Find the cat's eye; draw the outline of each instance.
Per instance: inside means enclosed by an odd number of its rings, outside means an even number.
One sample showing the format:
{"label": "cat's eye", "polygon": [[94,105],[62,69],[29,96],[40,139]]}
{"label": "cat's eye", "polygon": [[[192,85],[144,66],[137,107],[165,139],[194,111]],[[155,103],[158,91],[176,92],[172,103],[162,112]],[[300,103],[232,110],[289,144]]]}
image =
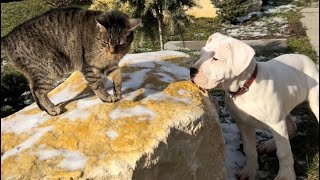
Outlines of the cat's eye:
{"label": "cat's eye", "polygon": [[109,43],[105,41],[104,42],[103,40],[102,45],[107,46],[109,45]]}

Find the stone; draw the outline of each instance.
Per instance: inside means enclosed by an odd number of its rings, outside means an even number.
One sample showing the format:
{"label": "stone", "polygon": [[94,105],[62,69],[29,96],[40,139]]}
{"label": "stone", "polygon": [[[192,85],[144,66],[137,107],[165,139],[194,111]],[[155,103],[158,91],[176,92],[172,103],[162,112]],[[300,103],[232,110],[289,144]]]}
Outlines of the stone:
{"label": "stone", "polygon": [[[287,48],[287,44],[286,39],[261,39],[257,40],[241,40],[251,46],[253,48],[254,48],[257,53],[263,51],[267,50],[270,51],[279,51],[283,50]],[[164,49],[169,50],[177,50],[181,49],[194,50],[198,51],[203,47],[205,46],[206,42],[207,41],[185,41],[184,45],[182,41],[170,41],[164,44]]]}
{"label": "stone", "polygon": [[263,0],[247,0],[246,2],[249,6],[248,11],[247,9],[247,13],[260,11],[262,7],[263,2],[261,1]]}
{"label": "stone", "polygon": [[[53,117],[48,115],[33,104],[1,120],[1,174],[3,179],[68,179],[141,180],[191,179],[196,180],[226,179],[225,158],[225,141],[222,133],[216,108],[207,93],[200,90],[189,80],[189,71],[186,67],[191,67],[189,55],[179,52],[173,51],[127,54],[120,62],[121,69],[123,73],[123,98],[117,103],[104,103],[92,93],[81,73],[75,72],[63,83],[49,93],[49,98],[55,103],[67,110],[63,114]],[[111,83],[105,78],[105,88],[112,94]]]}

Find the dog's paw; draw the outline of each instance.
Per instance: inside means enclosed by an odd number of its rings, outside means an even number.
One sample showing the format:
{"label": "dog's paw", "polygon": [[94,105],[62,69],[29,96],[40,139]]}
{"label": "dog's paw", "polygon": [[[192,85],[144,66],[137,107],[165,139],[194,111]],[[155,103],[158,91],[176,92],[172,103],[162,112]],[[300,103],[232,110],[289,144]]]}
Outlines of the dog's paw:
{"label": "dog's paw", "polygon": [[252,168],[248,166],[245,166],[236,176],[237,180],[255,180],[256,178],[255,179],[256,175],[256,168]]}
{"label": "dog's paw", "polygon": [[270,140],[263,142],[257,147],[258,154],[267,154],[272,153],[276,151],[276,145],[274,139],[270,139]]}
{"label": "dog's paw", "polygon": [[109,95],[109,96],[101,98],[100,99],[104,102],[108,102],[109,103],[118,101],[122,98],[118,96]]}
{"label": "dog's paw", "polygon": [[289,169],[285,170],[279,170],[278,174],[275,178],[274,180],[296,180],[296,176],[294,170],[292,169],[287,168]]}

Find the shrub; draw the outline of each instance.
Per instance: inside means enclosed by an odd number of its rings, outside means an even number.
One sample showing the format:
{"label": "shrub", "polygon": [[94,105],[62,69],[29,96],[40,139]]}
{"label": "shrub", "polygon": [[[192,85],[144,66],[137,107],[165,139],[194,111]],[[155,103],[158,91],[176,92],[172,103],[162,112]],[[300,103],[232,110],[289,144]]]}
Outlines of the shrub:
{"label": "shrub", "polygon": [[235,23],[237,18],[241,16],[245,15],[249,7],[249,6],[246,1],[242,0],[211,0],[212,4],[217,8],[219,8],[217,11],[217,18],[219,22],[228,23]]}
{"label": "shrub", "polygon": [[[9,66],[5,65],[6,66],[2,66],[1,75],[1,117],[4,117],[13,113],[19,110],[27,105],[29,105],[25,103],[26,98],[23,94],[28,94],[27,91],[29,91],[28,82],[24,75],[22,74],[16,70]],[[33,99],[29,95],[28,99],[29,98]]]}
{"label": "shrub", "polygon": [[135,9],[131,7],[128,3],[124,3],[120,1],[122,0],[92,0],[92,3],[89,9],[105,11],[113,9],[116,9],[123,12],[127,14],[131,14],[133,13]]}
{"label": "shrub", "polygon": [[53,6],[60,7],[64,6],[79,5],[88,5],[92,3],[92,0],[45,0],[45,2]]}

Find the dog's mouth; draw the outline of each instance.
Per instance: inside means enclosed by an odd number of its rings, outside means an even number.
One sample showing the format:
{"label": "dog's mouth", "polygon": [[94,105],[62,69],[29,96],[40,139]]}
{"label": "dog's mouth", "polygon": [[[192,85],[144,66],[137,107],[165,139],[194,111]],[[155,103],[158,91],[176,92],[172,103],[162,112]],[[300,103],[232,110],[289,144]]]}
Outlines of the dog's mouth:
{"label": "dog's mouth", "polygon": [[193,80],[192,78],[191,81],[194,85],[196,85],[199,90],[203,92],[208,92],[208,90],[207,90],[203,88],[202,88],[196,84]]}

